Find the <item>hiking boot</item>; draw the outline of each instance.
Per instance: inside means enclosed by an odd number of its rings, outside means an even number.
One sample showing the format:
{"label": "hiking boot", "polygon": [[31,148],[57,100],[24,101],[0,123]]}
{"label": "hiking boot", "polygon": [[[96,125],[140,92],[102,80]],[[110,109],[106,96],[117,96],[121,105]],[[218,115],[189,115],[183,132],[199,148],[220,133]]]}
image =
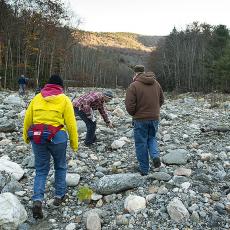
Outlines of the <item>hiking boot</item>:
{"label": "hiking boot", "polygon": [[155,157],[157,158],[153,158],[152,162],[153,160],[153,164],[155,168],[159,168],[161,166],[161,162],[159,157]]}
{"label": "hiking boot", "polygon": [[67,195],[62,196],[61,198],[59,197],[55,197],[53,203],[54,206],[60,206],[62,203],[63,202],[65,201],[67,197],[66,196]]}
{"label": "hiking boot", "polygon": [[84,143],[85,146],[90,148],[91,147],[95,146],[94,145],[94,143]]}
{"label": "hiking boot", "polygon": [[138,166],[134,166],[134,172],[137,172],[141,174],[141,176],[147,176],[148,174],[149,173],[142,172]]}
{"label": "hiking boot", "polygon": [[43,217],[42,206],[42,202],[40,201],[35,201],[34,200],[32,209],[33,217],[33,218],[38,219],[42,219]]}

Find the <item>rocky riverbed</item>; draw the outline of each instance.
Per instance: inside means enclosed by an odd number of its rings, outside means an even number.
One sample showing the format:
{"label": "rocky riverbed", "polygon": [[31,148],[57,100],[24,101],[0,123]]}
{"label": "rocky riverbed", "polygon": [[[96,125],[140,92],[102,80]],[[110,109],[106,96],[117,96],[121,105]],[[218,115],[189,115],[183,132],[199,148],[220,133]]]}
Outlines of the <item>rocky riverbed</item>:
{"label": "rocky riverbed", "polygon": [[[86,128],[83,122],[78,119],[78,127],[80,139],[79,150],[75,156],[68,146],[68,172],[67,176],[68,192],[68,197],[64,204],[58,208],[53,207],[53,175],[54,171],[52,166],[47,182],[46,196],[43,206],[45,219],[39,220],[33,219],[31,211],[32,203],[31,198],[32,194],[34,170],[34,159],[30,144],[26,145],[22,139],[22,128],[25,109],[33,95],[32,91],[22,99],[15,92],[5,91],[0,92],[0,217],[0,229],[18,229],[22,230],[37,229],[48,230],[61,229],[72,230],[76,229],[103,230],[133,229],[137,230],[192,229],[196,230],[211,229],[230,229],[230,131],[215,131],[216,127],[230,128],[230,95],[220,97],[215,95],[198,95],[186,94],[174,96],[166,95],[166,100],[161,111],[161,120],[158,135],[158,140],[162,163],[160,169],[154,169],[152,165],[149,175],[143,177],[135,171],[136,160],[132,129],[132,120],[125,110],[124,103],[125,91],[118,89],[114,91],[115,97],[107,106],[112,121],[115,126],[114,130],[107,128],[98,114],[97,131],[98,142],[90,148],[84,146],[83,142]],[[87,186],[94,191],[89,202],[81,202],[76,195],[81,186]],[[72,98],[77,91],[77,96],[90,90],[69,88],[67,94]],[[200,128],[209,128],[212,127],[211,131],[202,132]]]}

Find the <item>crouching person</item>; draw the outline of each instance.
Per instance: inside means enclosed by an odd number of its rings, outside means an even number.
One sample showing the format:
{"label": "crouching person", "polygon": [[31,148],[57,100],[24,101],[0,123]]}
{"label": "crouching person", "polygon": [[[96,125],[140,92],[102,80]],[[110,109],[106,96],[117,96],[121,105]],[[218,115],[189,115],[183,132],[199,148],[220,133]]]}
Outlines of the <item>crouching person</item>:
{"label": "crouching person", "polygon": [[69,135],[70,145],[74,152],[78,150],[78,139],[77,126],[73,108],[71,101],[63,92],[63,80],[57,75],[52,75],[48,82],[41,91],[41,92],[34,97],[27,108],[24,120],[23,137],[24,141],[28,144],[31,140],[32,147],[35,157],[35,168],[36,172],[34,180],[33,197],[32,195],[33,205],[32,211],[34,218],[43,218],[42,203],[44,197],[46,181],[50,168],[50,159],[52,155],[54,161],[55,177],[55,192],[53,205],[58,206],[64,201],[66,192],[66,174],[67,170],[66,155],[67,141],[68,137],[66,131],[67,129]]}
{"label": "crouching person", "polygon": [[98,110],[105,122],[108,127],[113,128],[113,123],[109,120],[106,108],[105,107],[105,103],[110,101],[113,97],[112,91],[108,91],[103,93],[99,92],[91,92],[83,95],[73,101],[74,111],[75,109],[75,114],[79,116],[85,123],[87,128],[87,132],[85,140],[85,145],[88,146],[92,145],[96,140],[96,134],[95,136],[96,126],[96,120],[93,112],[94,110]]}

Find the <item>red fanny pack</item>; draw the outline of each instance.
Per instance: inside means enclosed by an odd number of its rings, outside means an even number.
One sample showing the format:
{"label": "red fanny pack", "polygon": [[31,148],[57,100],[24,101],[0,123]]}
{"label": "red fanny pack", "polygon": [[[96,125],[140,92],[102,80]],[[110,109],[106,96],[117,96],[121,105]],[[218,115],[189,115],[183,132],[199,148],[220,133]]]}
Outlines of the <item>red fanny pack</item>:
{"label": "red fanny pack", "polygon": [[29,139],[34,141],[34,143],[39,144],[44,144],[52,141],[52,139],[60,129],[64,127],[65,126],[61,125],[57,127],[51,125],[41,124],[34,124],[30,126],[28,130],[28,135]]}

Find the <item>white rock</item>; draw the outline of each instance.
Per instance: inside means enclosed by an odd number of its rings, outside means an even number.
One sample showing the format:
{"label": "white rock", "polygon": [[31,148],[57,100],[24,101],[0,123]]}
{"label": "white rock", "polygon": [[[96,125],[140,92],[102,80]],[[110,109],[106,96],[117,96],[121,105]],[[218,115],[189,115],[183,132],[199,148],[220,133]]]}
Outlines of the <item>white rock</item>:
{"label": "white rock", "polygon": [[114,149],[118,149],[123,147],[126,143],[125,141],[121,140],[117,140],[113,141],[113,143],[111,144],[111,148]]}
{"label": "white rock", "polygon": [[77,184],[78,184],[80,179],[80,175],[78,174],[71,173],[67,173],[66,178],[67,187],[68,186],[77,186]]}
{"label": "white rock", "polygon": [[76,229],[76,223],[71,223],[67,225],[65,229],[66,230],[72,230]]}
{"label": "white rock", "polygon": [[185,168],[181,167],[179,168],[178,168],[174,171],[174,175],[179,176],[187,176],[187,177],[191,176],[192,172],[192,170],[190,169]]}
{"label": "white rock", "polygon": [[100,200],[103,196],[99,194],[95,193],[93,193],[91,199],[95,201]]}
{"label": "white rock", "polygon": [[117,167],[121,166],[121,161],[116,161],[118,162],[114,162],[113,165],[113,166]]}
{"label": "white rock", "polygon": [[227,196],[227,198],[230,202],[230,192]]}
{"label": "white rock", "polygon": [[18,191],[14,193],[18,196],[22,196],[21,197],[25,195],[26,193],[26,191]]}
{"label": "white rock", "polygon": [[7,97],[2,101],[6,104],[14,105],[16,106],[25,107],[26,105],[22,98],[18,97],[20,96],[15,95],[11,95]]}
{"label": "white rock", "polygon": [[189,136],[186,134],[184,134],[182,138],[187,141],[188,139],[189,141]]}
{"label": "white rock", "polygon": [[101,221],[99,216],[95,211],[94,213],[93,211],[89,213],[87,217],[86,224],[86,229],[89,230],[101,230]]}
{"label": "white rock", "polygon": [[156,197],[156,194],[150,194],[146,196],[146,202],[148,203]]}
{"label": "white rock", "polygon": [[168,117],[170,120],[174,120],[174,119],[178,118],[178,116],[174,114],[170,113],[169,115],[168,113]]}
{"label": "white rock", "polygon": [[203,153],[199,156],[201,156],[201,160],[206,161],[212,160],[214,158],[213,154],[209,153]]}
{"label": "white rock", "polygon": [[130,143],[130,140],[126,137],[122,137],[118,140],[124,141],[128,143]]}
{"label": "white rock", "polygon": [[12,194],[7,192],[7,193],[0,194],[0,226],[2,226],[4,230],[5,229],[17,229],[18,226],[27,220],[27,213],[24,207],[20,202],[16,196]]}
{"label": "white rock", "polygon": [[230,168],[230,161],[224,161],[224,165],[223,163],[224,168]]}
{"label": "white rock", "polygon": [[179,198],[176,197],[168,204],[167,209],[167,210],[171,218],[172,219],[177,222],[182,222],[180,221],[187,220],[189,217],[189,213],[188,211],[183,204],[179,199]]}
{"label": "white rock", "polygon": [[103,206],[103,202],[101,198],[100,201],[99,199],[97,203],[96,204],[97,209],[98,208]]}
{"label": "white rock", "polygon": [[144,198],[140,196],[133,195],[129,195],[125,200],[124,205],[125,210],[127,210],[129,212],[136,212],[145,208],[146,208],[146,202],[145,198]]}
{"label": "white rock", "polygon": [[18,152],[25,152],[27,150],[27,146],[23,145],[21,146],[16,146],[15,150]]}
{"label": "white rock", "polygon": [[116,107],[114,111],[112,113],[117,116],[120,117],[125,117],[125,113],[120,107]]}
{"label": "white rock", "polygon": [[0,141],[0,146],[5,146],[13,143],[10,142],[12,141],[8,139],[4,139]]}
{"label": "white rock", "polygon": [[181,184],[181,187],[186,190],[190,187],[191,184],[189,182],[185,182]]}
{"label": "white rock", "polygon": [[5,171],[10,174],[14,178],[18,181],[19,180],[23,177],[24,173],[24,171],[21,167],[21,166],[16,163],[12,162],[8,160],[3,157],[1,158],[0,159],[0,171]]}
{"label": "white rock", "polygon": [[90,154],[90,158],[93,160],[98,160],[97,156],[94,154]]}

